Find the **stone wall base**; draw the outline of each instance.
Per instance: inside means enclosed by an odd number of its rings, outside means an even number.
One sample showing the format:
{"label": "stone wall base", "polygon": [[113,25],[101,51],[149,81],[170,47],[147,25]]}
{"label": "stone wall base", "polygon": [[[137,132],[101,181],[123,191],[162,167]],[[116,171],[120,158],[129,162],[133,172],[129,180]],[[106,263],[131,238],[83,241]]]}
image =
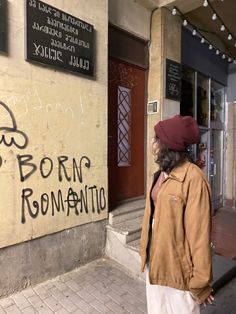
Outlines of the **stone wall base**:
{"label": "stone wall base", "polygon": [[0,263],[1,267],[0,286],[0,296],[4,296],[20,290],[28,286],[36,284],[72,270],[73,269],[92,260],[99,258],[104,255],[106,232],[105,227],[108,222],[107,220],[96,222],[83,225],[39,238],[19,244],[0,249]]}

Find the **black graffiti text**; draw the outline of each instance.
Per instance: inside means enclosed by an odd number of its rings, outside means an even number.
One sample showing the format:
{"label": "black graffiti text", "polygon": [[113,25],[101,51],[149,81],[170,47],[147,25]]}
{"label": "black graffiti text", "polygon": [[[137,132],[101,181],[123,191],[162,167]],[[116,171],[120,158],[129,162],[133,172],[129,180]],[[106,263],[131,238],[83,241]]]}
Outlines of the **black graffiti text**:
{"label": "black graffiti text", "polygon": [[70,187],[67,191],[63,193],[60,189],[56,191],[52,191],[45,193],[41,194],[38,199],[35,198],[33,188],[23,188],[21,195],[21,222],[22,224],[26,223],[26,218],[29,217],[35,219],[41,215],[42,216],[48,215],[53,216],[60,213],[69,216],[73,214],[77,216],[81,213],[96,213],[100,214],[106,207],[106,200],[105,189],[102,187],[98,187],[95,185],[89,186],[85,185],[84,188],[77,191],[74,190]]}
{"label": "black graffiti text", "polygon": [[[83,165],[89,169],[91,165],[90,159],[86,156],[82,156],[78,162],[74,157],[70,161],[68,156],[61,156],[57,157],[56,161],[54,161],[49,157],[45,157],[41,159],[38,166],[33,160],[33,156],[29,154],[25,154],[23,155],[17,155],[18,164],[21,182],[25,181],[30,177],[38,170],[42,178],[46,179],[52,175],[52,173],[56,174],[59,181],[60,182],[64,180],[68,182],[78,182],[83,183]],[[70,167],[72,170],[72,174],[69,174],[68,170]]]}

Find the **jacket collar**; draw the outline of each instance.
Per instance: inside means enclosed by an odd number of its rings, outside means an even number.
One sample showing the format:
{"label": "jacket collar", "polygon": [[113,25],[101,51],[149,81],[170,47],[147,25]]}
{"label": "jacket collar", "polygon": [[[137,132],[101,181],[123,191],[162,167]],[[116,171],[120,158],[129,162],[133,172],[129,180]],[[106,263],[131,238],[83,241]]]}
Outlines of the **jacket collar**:
{"label": "jacket collar", "polygon": [[187,161],[185,162],[179,166],[174,168],[171,172],[170,171],[169,178],[170,178],[174,179],[178,181],[183,182],[184,179],[188,169],[190,165],[190,163],[191,162]]}

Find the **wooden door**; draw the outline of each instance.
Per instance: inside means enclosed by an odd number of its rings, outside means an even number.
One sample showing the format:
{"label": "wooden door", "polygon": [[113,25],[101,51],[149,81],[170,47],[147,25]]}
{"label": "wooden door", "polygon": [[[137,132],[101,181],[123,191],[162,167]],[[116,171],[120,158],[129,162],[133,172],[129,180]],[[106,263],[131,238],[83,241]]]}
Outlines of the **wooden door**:
{"label": "wooden door", "polygon": [[112,204],[125,199],[141,196],[144,194],[144,113],[145,91],[145,71],[135,66],[113,58],[109,58],[109,68],[108,79],[109,81],[108,96],[108,184],[109,202]]}

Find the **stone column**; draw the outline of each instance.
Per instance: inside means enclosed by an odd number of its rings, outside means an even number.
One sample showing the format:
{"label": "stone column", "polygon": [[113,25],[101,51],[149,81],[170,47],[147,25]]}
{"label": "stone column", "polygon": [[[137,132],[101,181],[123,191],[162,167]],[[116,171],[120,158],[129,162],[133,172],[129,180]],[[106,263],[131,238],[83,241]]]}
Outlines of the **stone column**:
{"label": "stone column", "polygon": [[156,168],[156,167],[153,161],[153,157],[150,151],[150,143],[151,139],[154,134],[153,127],[157,122],[172,116],[175,114],[179,114],[180,110],[179,102],[171,100],[165,98],[165,64],[166,58],[179,62],[181,57],[181,28],[182,24],[178,16],[172,16],[171,12],[165,8],[154,10],[151,20],[151,36],[149,54],[149,63],[148,86],[148,101],[158,100],[160,105],[158,113],[153,114],[149,114],[147,118],[147,180]]}
{"label": "stone column", "polygon": [[225,201],[225,206],[230,207],[236,207],[236,172],[231,170],[236,168],[236,143],[235,145],[236,138],[236,102],[230,102],[228,103],[227,104],[227,118],[226,116],[227,124],[227,134],[226,139],[227,137],[226,156],[226,168]]}

